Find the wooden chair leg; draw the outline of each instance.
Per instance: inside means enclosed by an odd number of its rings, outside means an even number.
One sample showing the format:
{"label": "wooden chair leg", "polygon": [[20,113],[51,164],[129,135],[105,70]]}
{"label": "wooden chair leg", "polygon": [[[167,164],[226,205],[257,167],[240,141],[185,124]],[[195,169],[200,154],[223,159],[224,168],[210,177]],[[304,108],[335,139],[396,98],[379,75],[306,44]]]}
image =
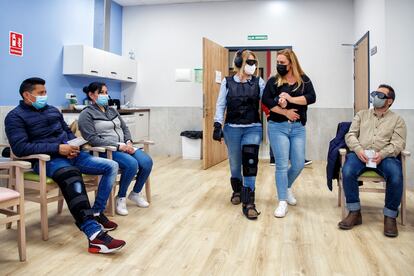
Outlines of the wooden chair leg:
{"label": "wooden chair leg", "polygon": [[19,216],[19,220],[17,221],[18,239],[18,246],[20,261],[25,261],[26,259],[26,241],[25,218],[24,195],[24,184],[23,171],[18,167],[16,167],[16,187],[19,193],[20,193],[19,204],[17,207],[17,212]]}
{"label": "wooden chair leg", "polygon": [[47,200],[45,196],[41,196],[40,203],[40,209],[41,215],[40,213],[41,219],[41,225],[42,239],[45,241],[49,240],[48,239],[48,221]]}
{"label": "wooden chair leg", "polygon": [[[8,222],[10,223],[6,223],[6,229],[11,229],[12,225],[12,222]],[[10,208],[6,208],[12,211],[14,210],[14,207],[8,207]]]}
{"label": "wooden chair leg", "polygon": [[[7,183],[7,188],[12,189],[14,189],[15,183],[14,184],[16,175],[14,170],[13,169],[9,169],[9,177]],[[6,229],[11,229],[12,225],[12,222],[6,224]],[[14,207],[10,207],[6,209],[14,210]]]}
{"label": "wooden chair leg", "polygon": [[17,220],[18,240],[18,247],[20,259],[20,261],[25,261],[26,259],[26,237],[25,224],[24,211],[24,207],[19,205],[17,208],[20,217],[18,221]]}
{"label": "wooden chair leg", "polygon": [[346,206],[346,202],[345,195],[343,190],[343,186],[341,184],[341,211],[342,219],[344,219],[346,217],[347,213]]}
{"label": "wooden chair leg", "polygon": [[150,178],[149,176],[145,184],[146,198],[149,204],[150,202],[151,204],[151,191]]}
{"label": "wooden chair leg", "polygon": [[339,208],[341,205],[341,186],[339,182],[339,178],[338,180],[338,188],[337,186],[338,190],[338,200],[337,198],[338,204],[337,202]]}
{"label": "wooden chair leg", "polygon": [[107,214],[112,217],[115,216],[115,196],[116,192],[115,191],[116,187],[115,184],[111,191],[108,200],[106,211]]}
{"label": "wooden chair leg", "polygon": [[403,191],[401,203],[401,224],[404,225],[405,225],[406,219],[406,188],[405,181],[403,181]]}
{"label": "wooden chair leg", "polygon": [[[59,199],[58,202],[58,206],[57,213],[60,214],[61,214],[63,209],[64,199]],[[59,197],[63,196],[61,191],[59,187]]]}

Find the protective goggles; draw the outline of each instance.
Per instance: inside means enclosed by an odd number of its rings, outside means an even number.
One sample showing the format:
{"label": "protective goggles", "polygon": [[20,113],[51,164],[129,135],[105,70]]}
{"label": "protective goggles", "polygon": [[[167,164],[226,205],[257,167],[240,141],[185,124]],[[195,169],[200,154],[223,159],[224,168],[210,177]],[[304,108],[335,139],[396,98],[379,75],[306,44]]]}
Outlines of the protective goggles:
{"label": "protective goggles", "polygon": [[246,62],[246,64],[251,65],[249,66],[256,65],[257,64],[257,60],[253,59],[247,59]]}
{"label": "protective goggles", "polygon": [[388,97],[385,93],[377,91],[372,91],[370,95],[373,97],[377,96],[380,99],[390,99],[390,97]]}

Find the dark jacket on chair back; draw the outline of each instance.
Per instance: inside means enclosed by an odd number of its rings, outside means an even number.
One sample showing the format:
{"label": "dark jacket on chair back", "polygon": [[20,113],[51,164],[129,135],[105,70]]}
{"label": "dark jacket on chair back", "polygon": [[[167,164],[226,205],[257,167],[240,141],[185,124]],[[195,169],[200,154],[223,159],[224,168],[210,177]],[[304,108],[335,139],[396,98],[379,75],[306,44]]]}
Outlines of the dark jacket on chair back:
{"label": "dark jacket on chair back", "polygon": [[330,141],[327,159],[326,173],[327,175],[327,184],[328,188],[332,191],[332,179],[338,179],[339,175],[339,172],[341,164],[340,158],[339,149],[344,148],[348,149],[345,141],[345,136],[349,129],[352,122],[340,122],[337,128],[336,137]]}

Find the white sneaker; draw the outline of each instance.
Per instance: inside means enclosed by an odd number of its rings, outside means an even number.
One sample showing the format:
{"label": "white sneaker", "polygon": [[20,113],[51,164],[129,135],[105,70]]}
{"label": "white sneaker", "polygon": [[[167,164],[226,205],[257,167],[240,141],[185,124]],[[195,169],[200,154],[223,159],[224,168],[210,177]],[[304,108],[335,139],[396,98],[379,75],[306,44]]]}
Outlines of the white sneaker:
{"label": "white sneaker", "polygon": [[287,193],[287,203],[290,205],[296,205],[297,203],[297,201],[295,197],[294,196],[293,192],[291,188],[288,188]]}
{"label": "white sneaker", "polygon": [[126,197],[117,197],[116,200],[116,213],[120,215],[124,216],[128,215],[128,212],[126,204]]}
{"label": "white sneaker", "polygon": [[288,205],[286,201],[280,201],[279,204],[279,206],[275,209],[274,214],[275,217],[280,218],[285,217],[285,216],[288,211]]}
{"label": "white sneaker", "polygon": [[129,199],[137,204],[138,207],[145,208],[149,207],[149,204],[145,199],[142,194],[143,193],[136,193],[132,191],[129,195],[128,198]]}

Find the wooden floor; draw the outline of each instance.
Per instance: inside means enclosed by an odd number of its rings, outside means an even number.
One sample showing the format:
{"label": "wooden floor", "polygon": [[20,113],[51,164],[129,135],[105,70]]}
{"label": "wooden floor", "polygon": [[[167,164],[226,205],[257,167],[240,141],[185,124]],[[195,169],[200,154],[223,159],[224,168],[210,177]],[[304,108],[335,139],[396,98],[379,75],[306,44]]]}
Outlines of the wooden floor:
{"label": "wooden floor", "polygon": [[407,226],[399,225],[400,235],[395,239],[386,238],[383,234],[383,194],[363,194],[361,198],[363,206],[363,224],[350,231],[340,231],[336,225],[340,218],[340,209],[337,205],[337,190],[330,192],[326,186],[324,163],[317,163],[304,170],[294,186],[299,205],[290,208],[287,217],[279,220],[272,215],[277,203],[275,197],[274,170],[265,159],[260,164],[257,188],[257,207],[262,213],[257,221],[249,221],[242,216],[241,207],[231,205],[229,200],[230,194],[228,163],[224,162],[206,171],[202,170],[202,161],[183,160],[176,158],[156,158],[152,176],[153,202],[149,209],[141,209],[130,204],[128,217],[117,216],[115,219],[120,228],[110,234],[116,237],[125,239],[128,245],[115,255],[95,255],[87,253],[87,240],[75,226],[65,205],[63,215],[56,215],[56,205],[50,205],[50,240],[45,242],[41,240],[38,206],[31,203],[26,204],[28,261],[24,264],[18,261],[16,229],[7,230],[2,226],[0,233],[0,275],[178,275],[414,275],[414,193],[410,190],[408,197]]}

